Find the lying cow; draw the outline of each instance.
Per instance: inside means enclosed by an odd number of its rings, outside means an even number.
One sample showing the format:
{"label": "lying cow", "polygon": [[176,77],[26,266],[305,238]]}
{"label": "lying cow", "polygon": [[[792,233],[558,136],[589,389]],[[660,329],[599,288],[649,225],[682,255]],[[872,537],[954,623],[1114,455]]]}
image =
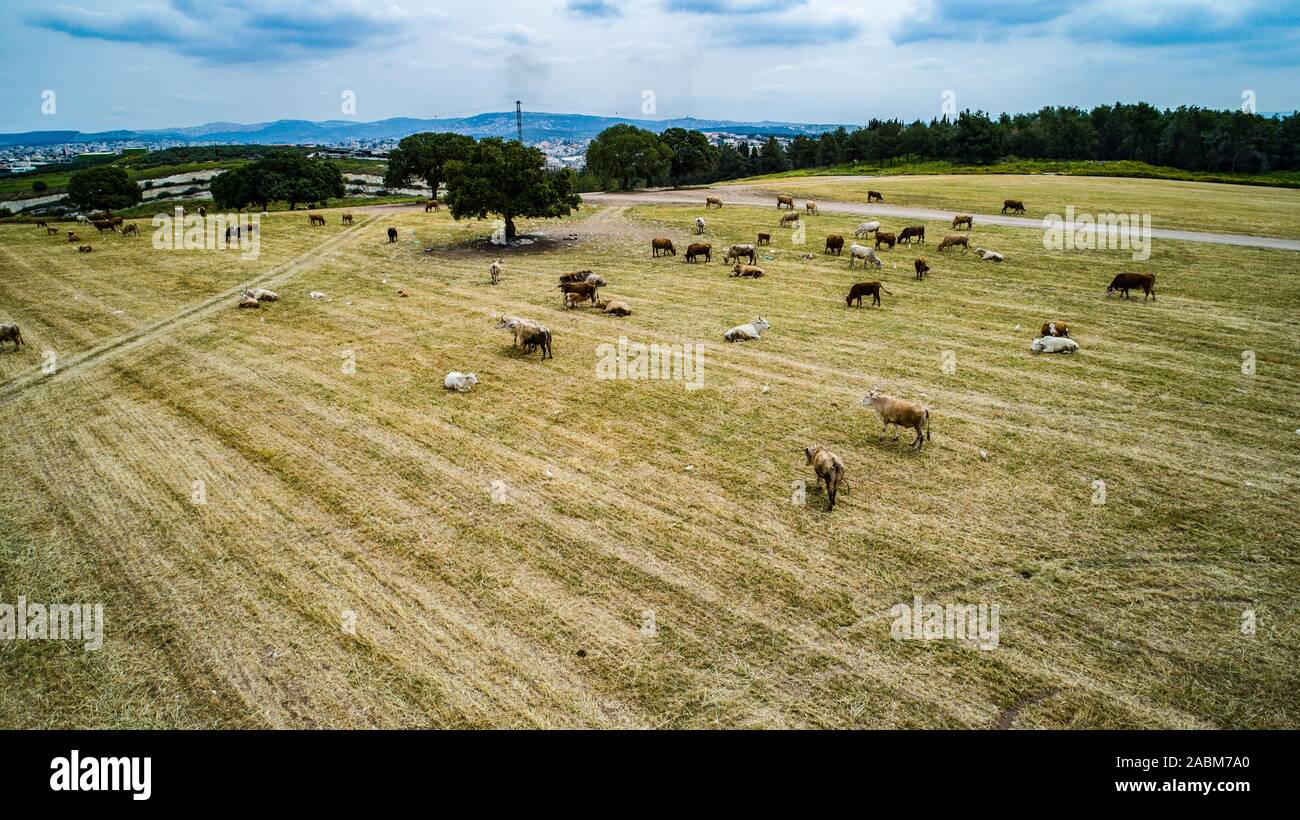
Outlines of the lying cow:
{"label": "lying cow", "polygon": [[1042,326],[1040,336],[1045,337],[1069,337],[1069,332],[1067,323],[1062,321],[1053,321],[1051,322],[1045,322]]}
{"label": "lying cow", "polygon": [[982,261],[989,261],[997,263],[1003,262],[1004,258],[1002,254],[977,247],[975,251]]}
{"label": "lying cow", "polygon": [[0,342],[13,342],[15,352],[19,349],[23,343],[19,326],[15,323],[0,323]]}
{"label": "lying cow", "polygon": [[863,260],[864,268],[868,263],[872,264],[879,270],[882,266],[882,262],[875,250],[869,247],[853,243],[850,247],[850,268],[853,269],[855,260],[859,259]]}
{"label": "lying cow", "polygon": [[477,379],[475,373],[462,373],[455,371],[448,373],[444,380],[444,387],[449,390],[454,390],[462,393],[468,391],[477,384]]}
{"label": "lying cow", "polygon": [[769,322],[761,317],[749,323],[734,327],[725,332],[724,339],[728,342],[755,340],[760,339],[762,333],[770,327]]}
{"label": "lying cow", "polygon": [[1034,339],[1030,348],[1033,353],[1060,353],[1069,354],[1078,352],[1079,346],[1075,341],[1066,337],[1059,337],[1047,336]]}
{"label": "lying cow", "polygon": [[752,265],[747,265],[738,263],[733,266],[731,275],[734,277],[761,278],[764,274],[763,269]]}

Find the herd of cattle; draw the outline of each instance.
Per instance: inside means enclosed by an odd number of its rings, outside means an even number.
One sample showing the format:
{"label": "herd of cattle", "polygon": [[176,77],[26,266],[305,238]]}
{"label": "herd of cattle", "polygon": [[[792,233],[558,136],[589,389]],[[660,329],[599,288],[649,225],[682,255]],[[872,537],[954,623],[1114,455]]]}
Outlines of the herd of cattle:
{"label": "herd of cattle", "polygon": [[[910,447],[919,450],[929,438],[930,409],[919,403],[886,395],[873,388],[862,400],[862,405],[873,409],[882,422],[881,438],[894,426],[894,440],[898,440],[900,427],[916,432]],[[927,243],[925,225],[906,226],[899,231],[884,231],[879,221],[865,221],[853,231],[853,239],[874,240],[874,245],[851,242],[848,248],[849,268],[871,265],[877,270],[884,268],[880,250]],[[591,269],[560,274],[558,284],[566,311],[586,303],[612,316],[626,317],[632,313],[626,302],[600,298],[600,290],[609,284]],[[553,358],[551,330],[538,321],[512,316],[496,316],[497,327],[511,332],[514,346],[527,354],[538,350],[542,359]],[[806,460],[826,489],[828,510],[832,510],[846,471],[845,461],[824,447],[816,445],[804,449]],[[727,246],[721,257],[733,277],[760,278],[766,273],[758,264],[759,248],[771,245],[771,233],[759,232],[754,243],[737,243]],[[1075,353],[1079,349],[1065,321],[1046,321],[1029,348],[1036,353]],[[1106,291],[1108,296],[1117,293],[1128,299],[1131,290],[1143,290],[1145,299],[1154,299],[1155,275],[1123,272],[1115,276]],[[965,252],[971,251],[969,233],[973,228],[973,216],[961,213],[952,219],[952,230],[968,232],[945,235],[936,247],[939,253],[959,247]],[[846,297],[846,307],[861,306],[864,298],[869,296],[873,307],[881,306],[881,294],[892,295],[879,280],[853,283]],[[124,236],[139,233],[137,226],[109,213],[98,213],[80,220],[102,232],[113,231]],[[761,317],[723,332],[726,342],[757,341],[771,325]],[[249,287],[240,291],[238,308],[256,308],[280,298],[274,291]],[[777,196],[781,228],[797,225],[800,219],[792,196]],[[691,242],[685,250],[685,263],[712,262],[714,248],[707,242]],[[463,393],[477,384],[476,374],[452,372],[444,379],[445,388]],[[653,259],[678,255],[673,241],[666,237],[654,237],[650,243]],[[18,324],[0,323],[0,342],[13,342],[15,352],[24,344]],[[826,235],[823,254],[842,255],[846,240],[842,234]],[[977,247],[973,251],[982,261],[1004,262],[1003,254]],[[922,256],[912,261],[917,281],[922,281],[931,268]],[[489,265],[490,284],[499,284],[504,266],[499,258]],[[1025,213],[1022,201],[1007,199],[1001,212]],[[720,197],[708,196],[705,211],[724,207]],[[694,234],[703,235],[707,226],[703,216],[694,220]],[[322,214],[308,213],[310,227],[325,225]],[[803,209],[808,216],[820,213],[816,203],[808,201]],[[397,229],[389,226],[386,237],[391,244],[397,241]],[[56,236],[59,230],[39,220],[37,226]],[[867,201],[884,201],[881,193],[870,190]],[[67,230],[67,242],[81,242],[75,230]],[[345,226],[354,223],[351,213],[343,213],[340,219]],[[425,203],[425,211],[438,210],[437,200]],[[78,245],[79,252],[91,252],[91,245]],[[398,296],[410,295],[399,289]],[[312,298],[324,297],[313,291]]]}

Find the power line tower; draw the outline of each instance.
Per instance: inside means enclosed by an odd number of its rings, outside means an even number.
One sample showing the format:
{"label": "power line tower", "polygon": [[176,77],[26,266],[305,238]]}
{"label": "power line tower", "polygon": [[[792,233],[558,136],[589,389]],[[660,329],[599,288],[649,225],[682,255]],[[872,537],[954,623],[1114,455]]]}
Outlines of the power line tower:
{"label": "power line tower", "polygon": [[521,101],[516,100],[516,113],[517,135],[518,141],[523,144],[522,121]]}

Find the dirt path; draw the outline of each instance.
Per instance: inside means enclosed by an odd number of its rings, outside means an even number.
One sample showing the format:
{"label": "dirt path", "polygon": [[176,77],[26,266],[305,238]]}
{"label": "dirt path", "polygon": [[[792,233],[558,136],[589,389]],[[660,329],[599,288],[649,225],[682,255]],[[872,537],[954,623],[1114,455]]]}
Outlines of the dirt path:
{"label": "dirt path", "polygon": [[208,317],[220,310],[233,308],[233,298],[245,288],[263,287],[284,281],[322,259],[330,251],[343,245],[360,234],[377,217],[373,215],[294,258],[274,267],[252,279],[186,307],[177,314],[116,337],[94,348],[74,355],[60,362],[55,373],[49,374],[36,370],[16,378],[0,387],[0,408],[18,399],[28,390],[34,387],[68,379],[90,367],[123,352],[136,348],[177,328]]}
{"label": "dirt path", "polygon": [[[702,204],[705,196],[718,195],[726,204],[773,207],[775,196],[760,186],[726,186],[704,189],[588,193],[583,195],[584,202],[625,207],[638,204]],[[1154,239],[1160,239],[1295,251],[1300,251],[1300,240],[1258,236],[1153,228],[1150,235]],[[817,199],[819,211],[869,216],[891,216],[927,220],[949,221],[953,215],[952,211],[903,206]],[[986,224],[1043,231],[1043,220],[1022,217],[975,213],[976,224]]]}

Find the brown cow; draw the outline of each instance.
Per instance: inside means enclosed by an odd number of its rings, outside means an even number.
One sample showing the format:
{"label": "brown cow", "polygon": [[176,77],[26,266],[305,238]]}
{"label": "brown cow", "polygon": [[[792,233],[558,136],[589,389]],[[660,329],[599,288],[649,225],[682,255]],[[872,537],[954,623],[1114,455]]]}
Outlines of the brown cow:
{"label": "brown cow", "polygon": [[825,246],[824,253],[834,252],[837,256],[841,255],[844,243],[844,238],[840,235],[827,235],[825,242]]}
{"label": "brown cow", "polygon": [[99,233],[103,233],[105,230],[116,232],[118,226],[108,219],[103,220],[92,220],[91,222],[92,226],[96,228]]}
{"label": "brown cow", "polygon": [[882,194],[876,191],[872,191],[868,190],[868,202],[877,201],[883,202],[883,198]]}
{"label": "brown cow", "polygon": [[1062,337],[1069,338],[1068,326],[1066,322],[1062,321],[1052,321],[1043,323],[1039,337]]}
{"label": "brown cow", "polygon": [[711,245],[706,243],[693,243],[687,246],[685,257],[685,261],[689,263],[694,263],[699,256],[703,256],[706,262],[711,262]]}
{"label": "brown cow", "polygon": [[924,277],[930,270],[926,261],[924,258],[918,258],[914,261],[914,265],[917,281],[923,281]]}
{"label": "brown cow", "polygon": [[440,210],[440,203],[436,198],[425,202],[425,213],[432,211],[436,212]]}
{"label": "brown cow", "polygon": [[959,246],[963,247],[963,252],[969,251],[969,237],[965,235],[948,235],[942,240],[938,249],[941,253],[945,248]]}
{"label": "brown cow", "polygon": [[873,299],[873,306],[881,306],[880,294],[882,290],[887,294],[892,295],[889,291],[885,290],[879,281],[863,282],[854,284],[846,298],[846,306],[851,307],[856,299],[858,308],[862,306],[862,296],[870,295]]}
{"label": "brown cow", "polygon": [[24,344],[19,327],[16,323],[0,323],[0,342],[9,341],[14,342],[14,350],[17,351]]}
{"label": "brown cow", "polygon": [[808,214],[813,215],[818,214],[818,207],[816,203],[811,201],[807,201],[805,206]]}
{"label": "brown cow", "polygon": [[207,209],[202,206],[197,207],[197,211],[200,217],[206,217],[207,213]]}
{"label": "brown cow", "polygon": [[565,273],[560,275],[558,280],[560,284],[575,282],[585,282],[593,273],[590,269]]}
{"label": "brown cow", "polygon": [[1014,213],[1021,214],[1025,214],[1025,207],[1022,201],[1018,200],[1008,199],[1004,201],[1001,213],[1005,214],[1009,209]]}
{"label": "brown cow", "polygon": [[398,239],[398,230],[394,227],[389,227],[387,230],[387,238],[389,243],[396,243]]}
{"label": "brown cow", "polygon": [[882,243],[887,245],[891,249],[895,246],[897,239],[896,234],[892,232],[887,232],[877,231],[875,248],[879,249]]}
{"label": "brown cow", "polygon": [[676,252],[671,239],[659,237],[652,240],[652,256],[657,257],[670,254],[675,256]]}
{"label": "brown cow", "polygon": [[1118,290],[1124,298],[1130,298],[1129,289],[1140,288],[1144,290],[1144,302],[1149,298],[1154,302],[1155,274],[1132,273],[1122,272],[1114,277],[1106,292],[1108,297]]}
{"label": "brown cow", "polygon": [[558,288],[562,290],[565,308],[570,306],[571,297],[578,297],[579,301],[584,300],[588,300],[594,305],[596,301],[598,288],[593,284],[586,282],[569,282],[558,285]]}
{"label": "brown cow", "polygon": [[48,224],[43,220],[37,220],[35,224],[39,228],[47,228]]}
{"label": "brown cow", "polygon": [[352,213],[344,213],[341,218],[342,224],[349,225],[353,224],[354,219]]}
{"label": "brown cow", "polygon": [[905,227],[902,231],[899,237],[899,242],[904,243],[911,244],[913,239],[919,239],[920,243],[925,243],[925,225],[915,226]]}
{"label": "brown cow", "polygon": [[777,206],[778,210],[784,207],[794,210],[794,200],[792,196],[786,195],[777,195]]}
{"label": "brown cow", "polygon": [[733,267],[731,276],[736,277],[761,278],[764,274],[763,269],[755,266],[736,263]]}
{"label": "brown cow", "polygon": [[80,242],[81,238],[75,232],[71,230],[67,232],[67,241],[71,243],[72,242]]}
{"label": "brown cow", "polygon": [[799,214],[793,212],[784,215],[779,219],[780,227],[785,227],[788,225],[794,224],[799,222],[800,218]]}
{"label": "brown cow", "polygon": [[128,223],[123,226],[121,232],[122,236],[138,234],[139,230],[137,225],[133,223]]}
{"label": "brown cow", "polygon": [[56,235],[59,233],[59,229],[55,227],[46,227],[47,235]]}
{"label": "brown cow", "polygon": [[715,196],[708,196],[706,199],[706,210],[715,205],[719,210],[724,206],[720,198]]}
{"label": "brown cow", "polygon": [[309,225],[313,227],[318,225],[323,226],[326,224],[326,220],[322,215],[316,214],[309,214]]}
{"label": "brown cow", "polygon": [[771,237],[770,233],[761,232],[757,234],[757,245],[770,245]]}
{"label": "brown cow", "polygon": [[971,215],[962,214],[954,216],[952,223],[952,229],[958,229],[964,224],[968,230],[973,228],[973,218]]}
{"label": "brown cow", "polygon": [[93,251],[92,246],[88,245],[80,245],[77,249],[78,252],[83,253],[89,253]]}

